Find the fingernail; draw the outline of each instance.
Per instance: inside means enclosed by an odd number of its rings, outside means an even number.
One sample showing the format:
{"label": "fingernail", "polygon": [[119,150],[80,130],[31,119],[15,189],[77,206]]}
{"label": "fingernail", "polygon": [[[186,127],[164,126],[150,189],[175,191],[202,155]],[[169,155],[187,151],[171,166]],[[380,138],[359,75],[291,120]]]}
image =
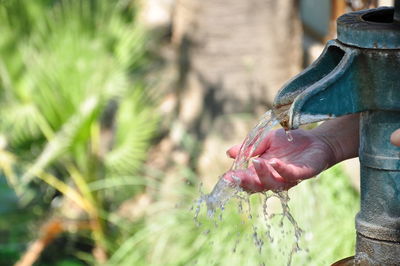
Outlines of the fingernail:
{"label": "fingernail", "polygon": [[256,167],[260,167],[261,163],[261,160],[257,158],[256,158],[252,159],[253,166],[254,164]]}
{"label": "fingernail", "polygon": [[232,175],[232,179],[235,184],[240,185],[241,183],[241,179],[235,175]]}
{"label": "fingernail", "polygon": [[269,164],[272,166],[276,166],[277,165],[277,161],[274,159],[272,159],[268,161],[268,165]]}

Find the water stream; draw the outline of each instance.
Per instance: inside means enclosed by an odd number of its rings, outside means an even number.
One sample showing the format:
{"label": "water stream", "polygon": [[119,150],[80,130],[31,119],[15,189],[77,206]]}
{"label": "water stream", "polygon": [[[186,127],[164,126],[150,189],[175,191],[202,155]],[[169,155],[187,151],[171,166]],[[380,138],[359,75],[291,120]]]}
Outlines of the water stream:
{"label": "water stream", "polygon": [[[240,188],[240,179],[234,175],[235,170],[247,169],[249,162],[260,143],[275,126],[278,125],[280,120],[287,113],[281,113],[277,118],[272,111],[267,111],[261,118],[256,126],[249,132],[242,145],[230,169],[220,177],[210,194],[205,194],[200,190],[201,195],[197,202],[195,210],[195,221],[199,226],[198,217],[202,205],[205,204],[207,208],[207,217],[214,218],[218,210],[221,215],[217,218],[222,219],[222,213],[227,203],[230,199],[235,198],[239,200],[239,211],[247,213],[249,220],[253,219],[251,212],[250,195]],[[276,215],[281,215],[281,227],[283,227],[283,221],[286,219],[293,226],[294,241],[291,249],[289,252],[287,265],[291,265],[293,255],[300,250],[299,243],[302,233],[302,231],[291,214],[288,204],[289,198],[287,191],[264,192],[262,208],[263,210],[262,216],[265,222],[265,234],[258,233],[258,231],[254,221],[252,221],[253,233],[253,241],[260,254],[265,241],[263,239],[264,235],[270,243],[274,240],[271,234],[271,225],[269,221]],[[269,215],[267,201],[273,197],[277,198],[280,202],[282,213],[277,214],[275,213]],[[294,141],[290,131],[286,131],[289,142]],[[223,177],[228,173],[232,176],[233,181],[229,181]]]}

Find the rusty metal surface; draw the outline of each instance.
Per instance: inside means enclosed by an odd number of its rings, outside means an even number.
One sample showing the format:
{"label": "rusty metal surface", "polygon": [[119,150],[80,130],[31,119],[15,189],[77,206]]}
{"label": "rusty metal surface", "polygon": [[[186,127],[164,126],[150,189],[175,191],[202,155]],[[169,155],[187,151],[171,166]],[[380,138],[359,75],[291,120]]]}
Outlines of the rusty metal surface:
{"label": "rusty metal surface", "polygon": [[358,265],[373,266],[396,266],[400,265],[400,243],[396,242],[380,241],[366,237],[360,234],[357,234],[356,254],[360,254],[365,258],[362,258],[362,264]]}
{"label": "rusty metal surface", "polygon": [[[360,117],[360,147],[359,156],[361,164],[372,169],[385,170],[385,180],[393,179],[394,181],[399,183],[389,183],[393,189],[400,189],[400,152],[400,148],[393,145],[389,142],[391,133],[400,127],[400,112],[396,111],[381,111],[370,111],[362,113]],[[400,204],[399,205],[397,210],[400,214]],[[391,195],[393,197],[400,194],[400,193]],[[399,221],[399,231],[400,229],[400,219]],[[400,101],[396,103],[400,105]],[[375,179],[376,174],[373,174]],[[389,190],[385,193],[388,194]]]}
{"label": "rusty metal surface", "polygon": [[356,218],[356,228],[359,233],[370,238],[387,241],[400,242],[400,148],[393,145],[389,142],[390,136],[393,131],[400,127],[400,112],[394,111],[369,111],[361,114],[360,119],[360,148],[359,153],[361,165],[361,209]]}
{"label": "rusty metal surface", "polygon": [[396,49],[400,48],[400,34],[397,33],[400,31],[400,24],[393,21],[394,8],[390,7],[383,7],[375,9],[364,10],[348,13],[338,18],[337,22],[338,40],[346,44],[361,48],[384,49]]}

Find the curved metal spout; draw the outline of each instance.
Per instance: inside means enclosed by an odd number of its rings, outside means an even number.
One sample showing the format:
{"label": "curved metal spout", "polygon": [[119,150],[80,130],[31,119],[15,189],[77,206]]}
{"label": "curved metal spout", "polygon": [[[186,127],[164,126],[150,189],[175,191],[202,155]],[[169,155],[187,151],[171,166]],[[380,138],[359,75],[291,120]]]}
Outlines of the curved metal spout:
{"label": "curved metal spout", "polygon": [[357,51],[346,47],[333,40],[328,43],[320,57],[311,66],[287,83],[278,93],[274,102],[274,108],[275,112],[281,114],[286,111],[286,115],[281,124],[288,129],[293,129],[297,128],[301,125],[333,118],[339,116],[362,111],[363,107],[355,95],[357,83],[355,78],[354,67],[355,58],[358,53]]}
{"label": "curved metal spout", "polygon": [[344,45],[338,41],[330,41],[319,59],[308,68],[286,84],[278,93],[274,102],[274,112],[285,118],[281,120],[281,125],[288,129],[294,129],[304,124],[321,121],[348,114],[372,110],[400,111],[400,91],[397,86],[400,82],[400,76],[398,72],[400,65],[399,49],[367,49]]}

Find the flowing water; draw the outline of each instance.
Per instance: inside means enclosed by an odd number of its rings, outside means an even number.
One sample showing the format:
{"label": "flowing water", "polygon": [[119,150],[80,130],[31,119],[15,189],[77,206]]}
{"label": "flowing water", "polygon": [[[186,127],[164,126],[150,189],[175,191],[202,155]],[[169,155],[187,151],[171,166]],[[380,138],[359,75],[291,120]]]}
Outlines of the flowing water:
{"label": "flowing water", "polygon": [[[267,111],[261,118],[258,124],[249,132],[242,145],[230,169],[220,177],[210,194],[205,194],[200,190],[201,195],[197,203],[195,213],[195,221],[199,226],[198,217],[201,207],[204,203],[207,207],[207,216],[213,219],[218,210],[221,213],[218,219],[222,219],[222,213],[226,204],[230,199],[235,198],[239,200],[239,212],[247,212],[248,218],[252,221],[251,207],[248,193],[244,192],[240,187],[240,179],[235,176],[235,170],[247,169],[249,162],[257,148],[273,127],[279,124],[280,119],[287,114],[283,113],[276,117],[272,111]],[[302,231],[293,217],[290,212],[288,204],[289,198],[287,191],[277,191],[275,192],[268,192],[264,193],[263,204],[263,216],[265,223],[266,236],[269,242],[273,241],[271,234],[272,229],[269,221],[278,214],[269,214],[267,208],[267,201],[271,198],[276,197],[280,202],[282,211],[281,216],[281,227],[283,227],[283,221],[286,219],[293,226],[294,242],[288,256],[288,261],[287,265],[291,265],[293,254],[300,250],[298,243],[302,235]],[[260,253],[264,244],[263,235],[259,233],[253,221],[253,241]],[[288,142],[294,141],[290,131],[286,131]],[[229,181],[223,177],[228,173],[233,180]]]}

